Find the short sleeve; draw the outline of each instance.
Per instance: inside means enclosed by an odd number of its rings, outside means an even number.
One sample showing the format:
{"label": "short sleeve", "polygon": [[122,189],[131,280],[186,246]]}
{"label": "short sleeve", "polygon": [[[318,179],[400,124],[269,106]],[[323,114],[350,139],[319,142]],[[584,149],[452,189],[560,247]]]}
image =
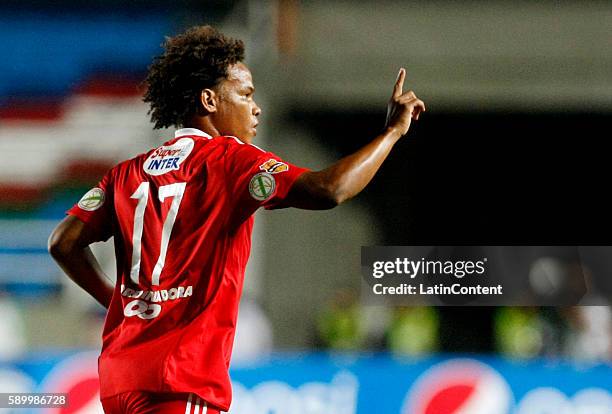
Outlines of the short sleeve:
{"label": "short sleeve", "polygon": [[84,194],[82,198],[70,209],[66,213],[66,214],[75,216],[92,228],[99,237],[99,241],[104,241],[109,239],[112,235],[113,199],[112,176],[112,170],[110,170],[97,185]]}
{"label": "short sleeve", "polygon": [[292,186],[299,176],[309,170],[284,161],[274,153],[264,151],[253,145],[247,144],[241,144],[228,158],[226,169],[233,210],[244,216],[248,216],[262,206],[267,209],[272,209],[280,207]]}

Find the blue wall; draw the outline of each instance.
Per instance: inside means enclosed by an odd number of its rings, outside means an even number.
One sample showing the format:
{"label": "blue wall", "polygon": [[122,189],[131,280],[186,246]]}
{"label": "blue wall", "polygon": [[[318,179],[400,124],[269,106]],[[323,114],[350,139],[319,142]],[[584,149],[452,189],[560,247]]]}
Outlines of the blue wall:
{"label": "blue wall", "polygon": [[0,105],[9,97],[65,96],[78,83],[93,73],[109,71],[115,73],[144,73],[152,58],[161,52],[160,44],[164,41],[164,35],[173,34],[169,16],[144,14],[133,17],[116,14],[65,14],[9,13],[3,12],[0,16],[0,57],[2,61],[0,68]]}
{"label": "blue wall", "polygon": [[[493,357],[474,356],[454,357],[441,355],[419,360],[399,360],[383,354],[337,355],[306,353],[302,354],[278,354],[254,365],[232,367],[231,373],[234,384],[234,400],[231,412],[237,414],[307,414],[399,413],[406,414],[411,404],[422,404],[428,411],[423,412],[441,414],[453,414],[455,410],[439,408],[452,406],[450,400],[466,398],[464,404],[472,404],[474,408],[467,413],[510,414],[546,414],[609,413],[612,408],[612,367],[608,365],[581,366],[565,362],[542,360],[519,362]],[[67,352],[33,354],[22,360],[0,365],[0,383],[4,383],[10,375],[23,377],[13,383],[31,384],[29,391],[67,392],[78,383],[84,384],[96,377],[97,352],[74,353]],[[96,388],[80,387],[80,393],[89,393],[92,399],[96,397]],[[409,414],[423,414],[417,410]]]}

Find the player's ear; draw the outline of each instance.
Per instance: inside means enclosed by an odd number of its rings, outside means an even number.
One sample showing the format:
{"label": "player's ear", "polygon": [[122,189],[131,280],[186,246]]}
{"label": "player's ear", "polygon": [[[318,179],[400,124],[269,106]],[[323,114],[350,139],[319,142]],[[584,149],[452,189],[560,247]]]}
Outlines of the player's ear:
{"label": "player's ear", "polygon": [[216,112],[219,98],[217,93],[213,90],[208,88],[202,90],[200,97],[200,108],[204,115]]}

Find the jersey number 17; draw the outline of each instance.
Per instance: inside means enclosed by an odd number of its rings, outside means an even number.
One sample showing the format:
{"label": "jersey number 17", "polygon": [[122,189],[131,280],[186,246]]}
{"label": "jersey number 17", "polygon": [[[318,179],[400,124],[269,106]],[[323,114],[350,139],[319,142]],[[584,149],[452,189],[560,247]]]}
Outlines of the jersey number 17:
{"label": "jersey number 17", "polygon": [[[159,201],[163,203],[166,198],[173,197],[172,203],[163,225],[162,232],[160,252],[151,277],[152,285],[159,285],[159,281],[161,273],[164,267],[170,236],[176,219],[186,186],[185,182],[163,185],[159,187],[158,195]],[[139,284],[139,277],[141,261],[141,253],[142,247],[141,242],[144,223],[144,216],[149,196],[149,182],[142,182],[130,198],[138,200],[134,216],[134,223],[132,241],[132,247],[133,245],[130,278],[135,284]]]}

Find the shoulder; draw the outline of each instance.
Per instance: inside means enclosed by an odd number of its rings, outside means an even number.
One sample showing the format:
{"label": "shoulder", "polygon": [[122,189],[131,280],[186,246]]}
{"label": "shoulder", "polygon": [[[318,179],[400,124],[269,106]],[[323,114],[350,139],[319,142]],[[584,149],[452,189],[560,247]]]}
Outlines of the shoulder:
{"label": "shoulder", "polygon": [[108,171],[107,175],[110,178],[115,178],[119,176],[128,172],[138,162],[146,157],[146,153],[138,155],[134,157],[120,162],[114,166]]}

